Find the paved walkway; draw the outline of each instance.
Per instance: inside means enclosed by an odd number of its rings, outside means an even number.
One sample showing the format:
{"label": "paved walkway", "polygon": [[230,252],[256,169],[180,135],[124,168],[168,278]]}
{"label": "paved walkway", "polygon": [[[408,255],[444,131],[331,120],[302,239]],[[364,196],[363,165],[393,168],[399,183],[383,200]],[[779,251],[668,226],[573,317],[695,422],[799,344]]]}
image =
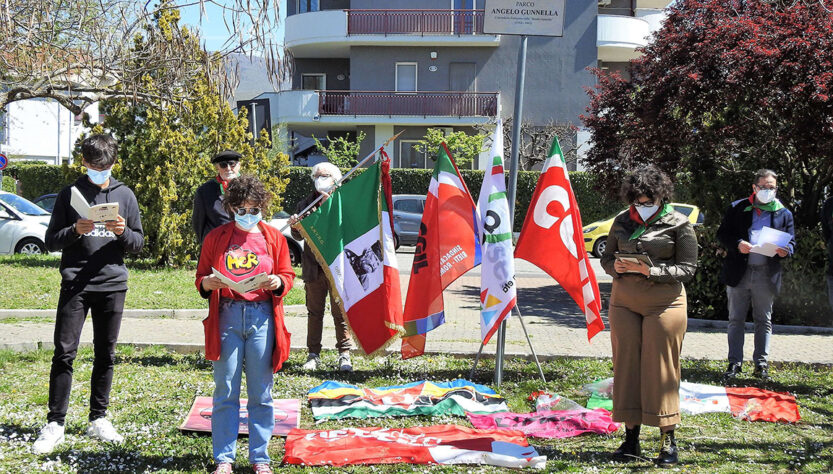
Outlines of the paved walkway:
{"label": "paved walkway", "polygon": [[[583,317],[578,314],[576,304],[548,277],[541,277],[532,272],[518,271],[519,299],[526,326],[536,351],[542,358],[561,356],[580,357],[611,357],[610,333],[606,330],[588,342]],[[198,310],[174,311],[157,310],[153,311],[128,311],[122,325],[120,343],[141,345],[158,344],[180,351],[200,351],[203,347],[203,333],[201,320],[207,312]],[[478,308],[479,274],[463,276],[445,291],[445,302],[448,322],[428,335],[427,352],[473,356],[479,348],[480,334]],[[833,364],[833,329],[776,326],[772,339],[770,360]],[[725,322],[690,320],[682,354],[684,358],[725,360],[727,348]],[[29,321],[19,321],[0,324],[0,349],[29,350],[39,347],[51,347],[53,324],[40,318]],[[303,306],[288,307],[287,326],[292,335],[292,349],[305,349],[306,319]],[[505,352],[511,356],[525,356],[530,353],[517,317],[509,319]],[[0,317],[54,317],[54,310],[10,312],[0,310]],[[332,319],[326,316],[323,343],[325,348],[333,348],[335,343]],[[749,324],[744,351],[747,360],[751,359],[753,345],[751,328]],[[600,273],[600,289],[604,297],[610,292],[610,279]],[[88,344],[92,341],[91,323],[86,323],[81,342]],[[494,338],[483,352],[488,356],[495,354]],[[402,288],[406,290],[408,275],[402,274]],[[391,351],[398,351],[398,344],[393,344]]]}

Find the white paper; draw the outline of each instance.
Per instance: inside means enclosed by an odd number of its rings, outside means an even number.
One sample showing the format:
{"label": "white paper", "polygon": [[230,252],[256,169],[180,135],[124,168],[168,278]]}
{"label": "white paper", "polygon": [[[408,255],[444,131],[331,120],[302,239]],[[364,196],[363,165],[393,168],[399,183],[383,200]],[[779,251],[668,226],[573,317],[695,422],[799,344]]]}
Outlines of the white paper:
{"label": "white paper", "polygon": [[117,202],[113,203],[107,203],[89,206],[86,200],[80,191],[75,186],[71,186],[71,205],[82,218],[92,220],[96,222],[114,221],[118,219],[119,204]]}
{"label": "white paper", "polygon": [[769,227],[765,226],[753,236],[754,240],[754,244],[750,250],[752,252],[764,255],[770,257],[774,256],[779,248],[787,248],[792,238],[791,234]]}
{"label": "white paper", "polygon": [[213,275],[219,279],[231,289],[241,294],[251,292],[257,289],[264,282],[269,280],[269,275],[266,273],[261,273],[247,278],[241,281],[236,282],[224,275],[218,270],[212,267]]}

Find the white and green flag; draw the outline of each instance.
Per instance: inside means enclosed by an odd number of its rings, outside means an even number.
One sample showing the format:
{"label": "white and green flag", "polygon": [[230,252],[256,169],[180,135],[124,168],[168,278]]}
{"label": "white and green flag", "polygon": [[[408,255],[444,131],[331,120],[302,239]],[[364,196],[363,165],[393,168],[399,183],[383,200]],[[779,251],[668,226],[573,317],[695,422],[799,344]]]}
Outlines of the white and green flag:
{"label": "white and green flag", "polygon": [[516,304],[516,291],[511,222],[507,197],[503,163],[503,141],[502,124],[500,119],[496,126],[489,155],[492,160],[492,166],[485,173],[478,201],[479,231],[482,250],[481,277],[481,333],[483,344],[487,343],[500,324]]}

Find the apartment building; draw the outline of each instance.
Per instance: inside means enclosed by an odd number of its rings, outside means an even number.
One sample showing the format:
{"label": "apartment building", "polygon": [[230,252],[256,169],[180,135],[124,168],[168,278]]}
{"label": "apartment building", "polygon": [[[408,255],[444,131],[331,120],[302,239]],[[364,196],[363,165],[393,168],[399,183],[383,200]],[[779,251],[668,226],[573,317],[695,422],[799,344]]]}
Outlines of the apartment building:
{"label": "apartment building", "polygon": [[[413,147],[429,128],[475,133],[475,127],[495,123],[497,117],[511,117],[513,110],[516,74],[520,37],[483,33],[484,0],[288,0],[284,43],[294,59],[295,69],[290,90],[263,94],[257,98],[267,100],[272,124],[285,123],[289,139],[297,143],[309,143],[309,137],[355,136],[362,131],[365,135],[360,154],[365,155],[396,133],[405,132],[388,150],[395,167],[432,167],[432,161]],[[645,45],[650,32],[659,26],[667,0],[566,0],[563,37],[529,37],[528,44],[523,118],[541,126],[552,122],[580,124],[579,116],[588,104],[586,90],[596,82],[588,68],[597,66],[621,70],[637,53],[635,48]],[[485,155],[474,167],[485,168],[489,162]],[[586,141],[588,134],[579,132],[577,142]]]}

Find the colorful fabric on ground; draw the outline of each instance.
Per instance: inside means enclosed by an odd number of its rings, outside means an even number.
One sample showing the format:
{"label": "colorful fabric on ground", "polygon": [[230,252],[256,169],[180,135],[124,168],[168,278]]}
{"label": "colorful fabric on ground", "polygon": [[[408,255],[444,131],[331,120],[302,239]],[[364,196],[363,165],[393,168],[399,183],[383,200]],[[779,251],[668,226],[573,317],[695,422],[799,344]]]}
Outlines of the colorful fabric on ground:
{"label": "colorful fabric on ground", "polygon": [[[273,402],[275,423],[272,434],[274,436],[286,436],[292,428],[299,428],[300,418],[300,399],[274,399]],[[185,419],[178,429],[184,431],[211,432],[211,424],[213,408],[213,402],[211,397],[196,397]],[[239,425],[238,429],[240,434],[248,435],[248,420],[247,399],[240,399]]]}
{"label": "colorful fabric on ground", "polygon": [[557,281],[578,305],[586,320],[588,340],[605,328],[600,316],[601,302],[596,277],[584,247],[580,211],[572,189],[565,161],[556,136],[553,141],[548,158],[539,179],[523,225],[515,251],[515,257],[523,259],[538,266]]}
{"label": "colorful fabric on ground", "polygon": [[466,412],[483,413],[508,412],[507,402],[488,387],[464,380],[458,379],[450,382],[435,383],[426,381],[413,382],[409,384],[363,389],[357,386],[333,381],[327,381],[309,391],[308,395],[314,418],[319,419],[329,419],[350,417],[357,418],[379,417],[384,416],[447,415],[465,416]]}
{"label": "colorful fabric on ground", "polygon": [[469,192],[444,142],[440,147],[427,195],[414,257],[404,310],[404,320],[405,336],[402,340],[401,352],[403,359],[423,355],[427,333],[445,322],[443,290],[465,272],[479,264],[481,259],[481,248],[476,234],[477,224],[476,208]]}
{"label": "colorful fabric on ground", "polygon": [[484,429],[507,429],[521,431],[527,435],[542,438],[562,438],[578,436],[585,433],[608,434],[616,431],[619,427],[618,423],[613,422],[610,412],[604,409],[589,410],[580,408],[575,410],[542,411],[527,413],[467,414],[470,421],[475,428]]}
{"label": "colorful fabric on ground", "polygon": [[402,330],[402,311],[398,269],[394,250],[390,208],[389,159],[372,166],[340,187],[315,211],[300,222],[299,229],[326,273],[358,347],[366,354],[373,355],[393,342]]}
{"label": "colorful fabric on ground", "polygon": [[401,429],[381,428],[347,428],[335,430],[307,430],[293,429],[286,439],[284,462],[288,464],[312,466],[340,466],[366,464],[394,464],[399,463],[422,464],[477,464],[511,468],[545,468],[546,456],[539,455],[535,449],[530,446],[522,432],[507,430],[480,430],[454,425],[439,425]]}
{"label": "colorful fabric on ground", "polygon": [[[720,413],[731,413],[734,417],[750,421],[784,422],[793,423],[800,420],[799,410],[795,397],[789,394],[771,391],[753,387],[724,387],[684,382],[680,383],[680,412],[687,414]],[[612,410],[612,400],[605,395],[607,390],[612,390],[612,377],[585,386],[585,390],[591,393],[587,408],[606,407],[607,403]]]}
{"label": "colorful fabric on ground", "polygon": [[478,199],[479,231],[482,250],[480,307],[481,325],[481,339],[484,344],[488,343],[491,336],[516,304],[516,288],[511,225],[503,163],[503,123],[499,120],[496,126],[489,155],[493,160],[491,169],[486,171]]}

